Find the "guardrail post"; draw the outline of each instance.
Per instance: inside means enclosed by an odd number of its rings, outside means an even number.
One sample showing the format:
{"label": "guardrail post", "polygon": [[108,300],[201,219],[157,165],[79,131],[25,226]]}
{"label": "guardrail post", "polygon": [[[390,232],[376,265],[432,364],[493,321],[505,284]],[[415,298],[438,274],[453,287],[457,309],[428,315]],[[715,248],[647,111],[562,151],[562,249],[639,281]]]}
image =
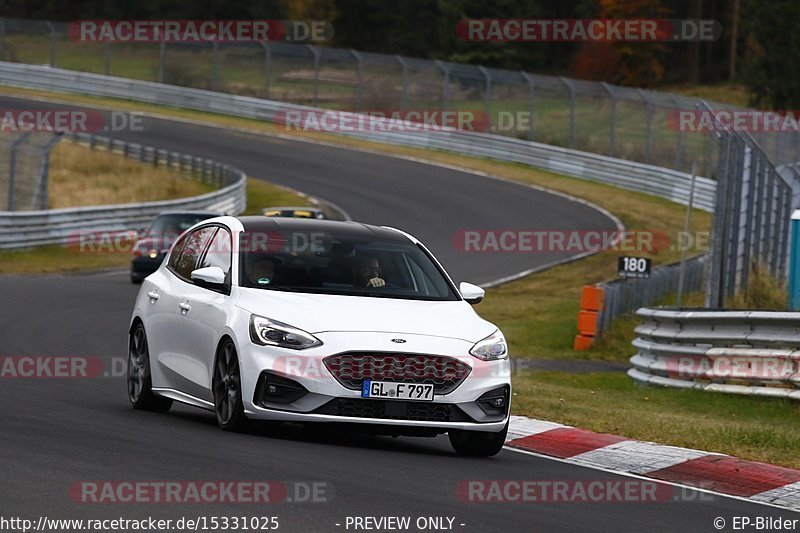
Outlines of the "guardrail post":
{"label": "guardrail post", "polygon": [[364,60],[362,54],[351,48],[350,52],[357,61],[357,75],[356,98],[356,110],[363,110],[363,99],[364,79],[363,75],[364,65]]}
{"label": "guardrail post", "polygon": [[560,79],[568,89],[569,93],[569,132],[568,143],[569,147],[574,148],[576,143],[575,126],[575,91],[571,82],[566,77],[560,77]]}
{"label": "guardrail post", "polygon": [[529,119],[529,127],[527,136],[528,140],[533,141],[535,128],[534,126],[535,96],[535,85],[533,77],[529,74],[521,70],[520,74],[524,78],[528,85],[527,111]]}
{"label": "guardrail post", "polygon": [[443,77],[441,89],[441,110],[447,110],[449,101],[449,71],[445,64],[441,61],[437,60],[435,63],[442,73]]}
{"label": "guardrail post", "polygon": [[312,44],[307,44],[307,49],[313,54],[314,70],[313,92],[312,103],[313,106],[317,106],[318,100],[319,83],[320,69],[320,53]]}
{"label": "guardrail post", "polygon": [[49,48],[49,67],[55,67],[56,42],[56,32],[55,28],[51,22],[45,21],[44,23],[50,31]]}
{"label": "guardrail post", "polygon": [[611,86],[605,82],[601,82],[601,86],[605,89],[609,96],[611,101],[611,112],[609,128],[609,142],[608,155],[613,157],[616,147],[616,133],[617,111],[617,100],[616,95]]}
{"label": "guardrail post", "polygon": [[400,105],[400,109],[405,109],[408,104],[408,87],[409,83],[408,76],[408,67],[406,61],[399,55],[394,55],[395,59],[400,65],[402,69],[402,83]]}
{"label": "guardrail post", "polygon": [[271,62],[271,52],[269,42],[263,41],[260,43],[264,50],[264,88],[265,98],[269,99],[270,95]]}
{"label": "guardrail post", "polygon": [[23,143],[32,135],[31,131],[23,134],[16,140],[12,143],[10,148],[9,163],[8,193],[7,200],[7,211],[15,211],[15,180],[17,152],[19,147]]}

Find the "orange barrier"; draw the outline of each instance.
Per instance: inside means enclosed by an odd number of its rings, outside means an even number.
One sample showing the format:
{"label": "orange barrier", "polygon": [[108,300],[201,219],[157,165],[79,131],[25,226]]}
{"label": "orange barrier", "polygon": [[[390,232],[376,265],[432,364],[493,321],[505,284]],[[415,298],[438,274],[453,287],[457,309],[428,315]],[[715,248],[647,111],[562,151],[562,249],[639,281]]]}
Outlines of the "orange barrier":
{"label": "orange barrier", "polygon": [[578,332],[574,340],[574,349],[580,351],[590,349],[593,345],[598,332],[598,314],[603,309],[605,293],[604,289],[600,287],[587,285],[583,287],[581,299],[581,309],[578,314],[578,322],[577,326]]}

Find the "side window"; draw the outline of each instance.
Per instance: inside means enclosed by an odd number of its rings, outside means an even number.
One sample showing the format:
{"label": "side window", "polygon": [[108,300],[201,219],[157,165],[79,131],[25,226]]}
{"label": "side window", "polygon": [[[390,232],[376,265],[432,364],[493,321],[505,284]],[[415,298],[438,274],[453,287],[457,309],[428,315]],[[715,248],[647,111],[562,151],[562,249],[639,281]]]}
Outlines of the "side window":
{"label": "side window", "polygon": [[220,267],[228,276],[232,265],[231,256],[232,249],[231,242],[231,234],[225,229],[221,227],[212,240],[205,254],[197,268],[201,268],[215,266]]}
{"label": "side window", "polygon": [[179,276],[189,280],[192,271],[195,270],[195,266],[208,241],[212,236],[217,228],[213,226],[208,226],[197,229],[184,238],[186,242],[174,267],[175,273]]}
{"label": "side window", "polygon": [[168,267],[173,270],[177,270],[177,264],[187,240],[188,235],[183,237],[180,241],[176,243],[171,253],[170,258],[168,263]]}

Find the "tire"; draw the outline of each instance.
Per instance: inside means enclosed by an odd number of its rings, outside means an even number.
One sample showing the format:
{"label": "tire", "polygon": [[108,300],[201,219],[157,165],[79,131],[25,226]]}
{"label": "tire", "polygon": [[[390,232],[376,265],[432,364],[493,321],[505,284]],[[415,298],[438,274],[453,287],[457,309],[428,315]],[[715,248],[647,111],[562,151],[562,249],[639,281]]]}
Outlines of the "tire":
{"label": "tire", "polygon": [[127,373],[126,379],[128,398],[135,409],[159,412],[167,412],[173,404],[172,400],[158,396],[153,392],[150,369],[149,352],[146,334],[143,324],[138,322],[129,336],[129,349]]}
{"label": "tire", "polygon": [[131,272],[131,282],[134,284],[142,284],[143,280],[145,276],[137,273]]}
{"label": "tire", "polygon": [[220,347],[216,359],[212,384],[212,388],[214,400],[214,409],[219,427],[227,431],[243,431],[248,427],[249,422],[244,413],[241,389],[241,378],[240,369],[235,347],[231,340],[227,339]]}
{"label": "tire", "polygon": [[495,433],[491,432],[456,430],[451,430],[448,434],[450,442],[455,451],[460,455],[480,457],[488,457],[493,456],[500,452],[504,445],[508,430],[508,422],[502,431]]}

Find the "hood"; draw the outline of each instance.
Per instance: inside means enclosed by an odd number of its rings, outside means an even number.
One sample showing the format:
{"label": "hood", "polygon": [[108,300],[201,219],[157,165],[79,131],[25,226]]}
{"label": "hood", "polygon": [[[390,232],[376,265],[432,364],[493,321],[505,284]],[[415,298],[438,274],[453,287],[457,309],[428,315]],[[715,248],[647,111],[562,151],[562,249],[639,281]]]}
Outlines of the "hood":
{"label": "hood", "polygon": [[249,288],[239,288],[240,294],[236,305],[246,311],[292,325],[313,334],[338,331],[363,332],[384,332],[426,335],[458,339],[474,343],[493,333],[498,328],[477,315],[470,305],[464,301],[423,301],[355,296],[294,293]]}

